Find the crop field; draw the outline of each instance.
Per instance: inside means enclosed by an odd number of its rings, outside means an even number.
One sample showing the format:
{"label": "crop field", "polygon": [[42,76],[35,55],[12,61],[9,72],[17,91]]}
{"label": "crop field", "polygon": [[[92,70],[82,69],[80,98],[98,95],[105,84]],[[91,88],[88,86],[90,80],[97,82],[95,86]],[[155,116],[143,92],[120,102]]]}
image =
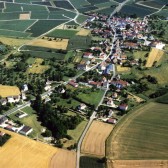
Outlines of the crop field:
{"label": "crop field", "polygon": [[105,168],[105,164],[103,163],[102,162],[100,158],[93,157],[89,156],[81,156],[80,159],[80,168]]}
{"label": "crop field", "polygon": [[47,36],[52,37],[63,38],[67,38],[68,39],[74,36],[75,36],[78,31],[76,30],[68,30],[60,29],[56,29],[54,30],[48,34],[47,35]]}
{"label": "crop field", "polygon": [[14,86],[0,85],[0,95],[1,97],[5,97],[19,95],[20,93],[20,91],[18,87]]}
{"label": "crop field", "polygon": [[76,164],[76,152],[72,151],[65,150],[61,149],[59,149],[58,152],[57,151],[55,155],[53,155],[53,156],[50,163],[49,168],[58,168],[56,167],[61,168],[75,168]]}
{"label": "crop field", "polygon": [[120,12],[123,14],[130,15],[136,14],[138,17],[143,17],[147,15],[151,14],[157,11],[157,10],[150,8],[144,7],[143,5],[143,7],[139,5],[134,5],[136,4],[132,5],[126,5],[122,8]]}
{"label": "crop field", "polygon": [[149,103],[144,105],[132,112],[128,113],[125,117],[121,119],[113,130],[106,143],[106,153],[108,158],[114,160],[150,160],[154,159],[157,160],[168,159],[168,145],[167,141],[168,135],[168,112],[167,114],[168,105],[154,102]]}
{"label": "crop field", "polygon": [[134,167],[139,168],[166,168],[168,167],[168,163],[167,160],[119,160],[111,161],[113,160],[108,160],[107,163],[107,168],[124,168],[122,167],[127,168],[136,168]]}
{"label": "crop field", "polygon": [[93,121],[93,122],[88,131],[82,143],[81,150],[81,152],[86,154],[98,156],[105,156],[105,143],[106,139],[109,135],[113,128],[113,125],[97,121]]}
{"label": "crop field", "polygon": [[155,1],[142,1],[138,4],[141,4],[151,7],[160,9],[163,5],[162,5]]}
{"label": "crop field", "polygon": [[12,30],[17,31],[24,32],[24,30],[35,22],[34,20],[16,20],[12,21],[0,21],[0,29],[8,30]]}
{"label": "crop field", "polygon": [[45,33],[51,29],[52,29],[61,24],[65,22],[65,20],[40,20],[36,22],[27,32],[32,33],[32,36],[35,37],[39,36],[44,33]]}
{"label": "crop field", "polygon": [[32,140],[26,137],[0,128],[0,130],[7,133],[11,135],[11,136],[10,140],[0,149],[1,156],[0,154],[1,166],[4,167],[13,168],[15,167],[20,168],[27,167],[36,168],[38,167],[43,168],[47,168],[53,155],[57,152],[59,152],[57,148],[52,147],[49,145],[39,142]]}
{"label": "crop field", "polygon": [[22,20],[26,20],[30,19],[30,14],[28,13],[26,14],[20,14],[19,19]]}
{"label": "crop field", "polygon": [[158,62],[160,60],[164,53],[163,51],[155,48],[152,48],[151,52],[149,54],[146,65],[144,66],[148,67],[152,67],[154,62],[157,61]]}
{"label": "crop field", "polygon": [[115,7],[107,7],[109,8],[105,8],[101,9],[101,8],[98,10],[96,11],[102,14],[110,15],[113,11]]}
{"label": "crop field", "polygon": [[101,3],[99,4],[95,4],[96,7],[101,8],[108,8],[113,5],[118,5],[118,3],[114,1],[110,1],[108,2]]}
{"label": "crop field", "polygon": [[71,2],[77,9],[82,7],[83,6],[89,5],[91,4],[87,1],[79,0],[71,0]]}
{"label": "crop field", "polygon": [[90,30],[85,29],[81,29],[76,35],[81,36],[86,36],[90,35]]}
{"label": "crop field", "polygon": [[36,39],[27,44],[28,45],[33,46],[44,47],[48,48],[59,49],[66,50],[66,49],[68,45],[68,39],[59,39],[48,41],[50,40],[42,39]]}
{"label": "crop field", "polygon": [[[92,5],[98,4],[102,3],[102,0],[86,0]],[[109,2],[109,0],[103,0],[104,4],[106,2]]]}
{"label": "crop field", "polygon": [[117,72],[120,73],[129,72],[130,70],[130,68],[128,67],[123,67],[119,65],[117,65]]}
{"label": "crop field", "polygon": [[53,1],[53,3],[54,3],[56,7],[60,7],[66,9],[73,10],[74,9],[72,5],[67,1]]}
{"label": "crop field", "polygon": [[81,24],[82,23],[87,20],[88,16],[82,15],[80,14],[77,18],[77,22]]}

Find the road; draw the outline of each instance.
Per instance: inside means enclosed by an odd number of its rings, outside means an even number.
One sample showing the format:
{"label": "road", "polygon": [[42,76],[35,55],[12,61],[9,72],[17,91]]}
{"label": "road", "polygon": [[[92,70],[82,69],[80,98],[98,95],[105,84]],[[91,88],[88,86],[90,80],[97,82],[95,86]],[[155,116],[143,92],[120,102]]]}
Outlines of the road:
{"label": "road", "polygon": [[13,113],[14,113],[19,110],[27,106],[30,106],[32,104],[29,102],[25,102],[25,103],[21,105],[18,107],[16,107],[4,113],[3,116],[8,116],[12,114]]}

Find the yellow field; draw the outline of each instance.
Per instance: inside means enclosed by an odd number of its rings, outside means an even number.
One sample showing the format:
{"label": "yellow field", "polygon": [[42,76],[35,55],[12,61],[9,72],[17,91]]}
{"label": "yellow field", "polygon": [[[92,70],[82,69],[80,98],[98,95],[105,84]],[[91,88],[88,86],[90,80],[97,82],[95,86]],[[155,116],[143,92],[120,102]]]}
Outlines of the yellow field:
{"label": "yellow field", "polygon": [[120,72],[118,73],[122,72],[126,72],[130,71],[130,68],[128,67],[123,67],[119,65],[117,65],[117,72]]}
{"label": "yellow field", "polygon": [[66,50],[68,45],[68,41],[70,40],[66,39],[58,39],[57,37],[57,41],[55,40],[49,41],[46,39],[37,39],[33,40],[29,43],[27,45],[42,47],[57,49],[59,49]]}
{"label": "yellow field", "polygon": [[168,160],[114,160],[116,161],[112,160],[108,160],[107,163],[107,168],[136,168],[134,167],[139,168],[167,168],[168,166]]}
{"label": "yellow field", "polygon": [[19,17],[20,20],[26,20],[30,19],[30,14],[28,13],[26,14],[20,14]]}
{"label": "yellow field", "polygon": [[155,48],[152,48],[152,50],[149,55],[147,60],[146,67],[152,67],[154,62],[157,61],[158,62],[160,60],[164,53],[163,51]]}
{"label": "yellow field", "polygon": [[76,166],[76,152],[72,151],[69,151],[61,149],[62,150],[58,150],[60,151],[58,152],[52,157],[49,168],[75,168]]}
{"label": "yellow field", "polygon": [[88,36],[90,34],[90,30],[85,29],[81,29],[76,35],[83,36]]}
{"label": "yellow field", "polygon": [[18,87],[14,86],[0,85],[0,96],[3,97],[13,96],[20,95],[20,91]]}
{"label": "yellow field", "polygon": [[12,136],[8,142],[1,148],[0,149],[0,157],[1,165],[0,167],[9,168],[48,168],[50,161],[52,157],[58,150],[58,149],[46,144],[32,140],[28,138],[15,133],[4,130],[0,128],[0,130],[9,134]]}
{"label": "yellow field", "polygon": [[45,71],[49,69],[49,66],[47,65],[41,65],[41,64],[43,61],[43,59],[39,58],[37,58],[34,63],[34,65],[33,63],[31,68],[30,66],[27,70],[27,73],[37,74],[41,74],[45,72]]}
{"label": "yellow field", "polygon": [[106,140],[113,128],[113,125],[112,125],[105,123],[97,121],[93,121],[93,122],[86,135],[82,143],[81,152],[87,154],[89,154],[99,156],[105,156],[105,142]]}
{"label": "yellow field", "polygon": [[1,37],[0,40],[2,43],[13,46],[20,46],[24,44],[29,42],[31,40],[23,39],[17,39],[13,38]]}

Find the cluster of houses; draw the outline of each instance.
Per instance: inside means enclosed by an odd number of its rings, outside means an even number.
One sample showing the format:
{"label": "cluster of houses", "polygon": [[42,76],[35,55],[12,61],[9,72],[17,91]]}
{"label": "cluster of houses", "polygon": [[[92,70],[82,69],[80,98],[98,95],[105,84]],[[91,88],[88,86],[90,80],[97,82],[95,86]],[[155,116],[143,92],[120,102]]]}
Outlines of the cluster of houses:
{"label": "cluster of houses", "polygon": [[[0,102],[2,105],[6,105],[8,103],[17,103],[22,100],[23,101],[27,99],[26,94],[27,90],[28,92],[28,88],[27,84],[25,84],[22,86],[22,90],[20,91],[21,90],[17,87],[1,85],[0,88],[1,88],[0,91],[0,95],[1,97]],[[4,92],[3,88],[7,90],[5,91],[9,93],[4,95],[3,92]]]}
{"label": "cluster of houses", "polygon": [[[30,127],[25,125],[17,126],[17,124],[10,120],[8,120],[8,118],[4,116],[0,116],[0,127],[4,128],[5,129],[10,131],[19,133],[26,136],[30,134],[33,130],[34,129]],[[23,115],[22,113],[21,115]]]}

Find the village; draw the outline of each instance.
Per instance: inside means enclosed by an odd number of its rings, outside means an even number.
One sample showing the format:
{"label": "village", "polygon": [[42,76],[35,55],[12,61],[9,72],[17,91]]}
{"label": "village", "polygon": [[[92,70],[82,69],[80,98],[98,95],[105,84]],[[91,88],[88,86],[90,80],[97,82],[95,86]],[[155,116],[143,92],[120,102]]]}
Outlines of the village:
{"label": "village", "polygon": [[[41,96],[42,102],[45,104],[49,102],[53,102],[55,98],[62,100],[62,96],[68,103],[64,104],[63,108],[74,111],[80,115],[89,118],[94,110],[96,110],[95,119],[112,124],[116,124],[120,117],[141,103],[144,103],[146,100],[137,96],[126,89],[135,85],[135,82],[122,79],[122,73],[118,73],[118,67],[122,68],[129,67],[129,68],[136,67],[142,64],[142,59],[130,58],[127,54],[128,52],[145,50],[149,51],[153,48],[160,50],[164,49],[165,44],[151,35],[148,26],[149,17],[144,17],[144,19],[134,19],[129,17],[123,18],[114,16],[108,20],[108,16],[100,14],[92,13],[84,23],[82,27],[90,31],[92,36],[99,40],[94,40],[91,47],[83,51],[81,62],[75,65],[76,70],[82,70],[82,74],[76,76],[68,79],[67,81],[62,81],[56,85],[52,85],[57,82],[47,80],[44,87],[45,92]],[[13,104],[12,108],[16,106],[19,107],[15,110],[9,109],[9,112],[4,112],[0,118],[0,127],[22,134],[27,136],[33,132],[33,128],[20,122],[11,120],[9,116],[15,112],[15,117],[20,119],[28,116],[27,112],[21,111],[25,104],[30,107],[33,100],[27,100],[27,94],[29,91],[29,86],[25,83],[22,87],[1,85],[0,87],[1,105],[4,107],[8,105]],[[93,99],[97,99],[91,96],[93,93],[97,93],[101,92],[97,101],[92,103]],[[91,101],[86,98],[82,99],[81,93],[86,97],[91,97]],[[78,101],[77,106],[76,104],[71,106],[72,101]],[[67,92],[71,92],[70,96],[67,96]],[[156,63],[154,59],[152,64]],[[144,65],[148,64],[147,60]]]}

